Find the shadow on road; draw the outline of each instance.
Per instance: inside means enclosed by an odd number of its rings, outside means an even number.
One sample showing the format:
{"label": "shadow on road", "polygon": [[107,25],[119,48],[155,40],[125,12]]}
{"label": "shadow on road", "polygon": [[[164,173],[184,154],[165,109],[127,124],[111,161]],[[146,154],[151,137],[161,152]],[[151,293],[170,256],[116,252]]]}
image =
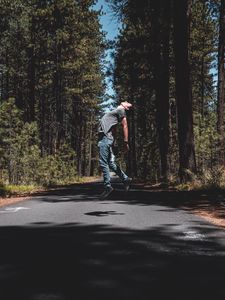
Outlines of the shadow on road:
{"label": "shadow on road", "polygon": [[[139,205],[158,205],[167,206],[171,208],[184,208],[187,210],[200,210],[203,212],[211,212],[220,218],[225,218],[225,198],[224,191],[210,191],[206,192],[202,191],[185,191],[148,189],[144,189],[137,185],[133,185],[130,191],[126,194],[123,189],[123,185],[117,182],[114,182],[113,186],[115,190],[108,199],[132,205],[132,204]],[[99,201],[99,196],[102,191],[102,182],[93,182],[95,183],[81,184],[75,184],[70,186],[64,187],[48,192],[43,192],[36,195],[40,197],[40,201],[51,202],[67,202],[74,201],[72,202]]]}
{"label": "shadow on road", "polygon": [[[146,230],[132,230],[104,225],[85,226],[78,224],[65,224],[58,226],[46,223],[31,224],[26,227],[0,227],[0,234],[1,253],[0,260],[0,300],[7,300],[119,300],[177,299],[181,300],[200,299],[224,299],[225,295],[225,252],[219,241],[213,238],[208,241],[196,240],[191,240],[175,233],[172,229],[173,225],[163,226]],[[213,229],[203,227],[204,233]]]}

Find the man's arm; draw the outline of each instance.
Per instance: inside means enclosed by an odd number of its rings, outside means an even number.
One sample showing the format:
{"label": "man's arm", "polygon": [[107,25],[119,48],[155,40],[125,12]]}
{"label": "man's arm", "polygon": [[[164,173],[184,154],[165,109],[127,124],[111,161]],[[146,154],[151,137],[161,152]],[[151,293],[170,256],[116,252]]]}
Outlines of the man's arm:
{"label": "man's arm", "polygon": [[126,150],[129,150],[128,139],[128,126],[126,117],[124,117],[121,122],[123,130],[124,139],[125,147]]}

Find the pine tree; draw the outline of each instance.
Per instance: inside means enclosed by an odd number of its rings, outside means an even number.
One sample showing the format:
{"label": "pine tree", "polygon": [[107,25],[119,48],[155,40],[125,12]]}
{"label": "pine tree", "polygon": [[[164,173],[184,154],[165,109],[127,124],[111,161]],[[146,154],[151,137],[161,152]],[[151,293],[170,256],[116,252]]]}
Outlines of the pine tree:
{"label": "pine tree", "polygon": [[217,129],[219,137],[219,163],[223,165],[225,164],[224,149],[225,151],[224,144],[224,109],[225,87],[225,66],[224,68],[225,62],[225,1],[221,0],[220,7],[219,28],[219,33],[218,54],[218,96],[217,113],[218,117],[217,124]]}
{"label": "pine tree", "polygon": [[[94,134],[96,130],[98,114],[104,93],[104,85],[102,59],[105,47],[105,38],[99,22],[99,12],[92,9],[94,1],[88,0],[76,1],[72,0],[54,1],[41,0],[37,1],[31,0],[22,0],[0,1],[1,30],[0,43],[0,96],[1,102],[5,102],[11,96],[15,98],[15,103],[22,111],[24,121],[37,122],[40,139],[41,155],[45,157],[52,155],[57,156],[66,144],[76,152],[77,168],[80,175],[92,172],[95,152],[95,138]],[[87,161],[89,161],[89,172],[87,172]]]}
{"label": "pine tree", "polygon": [[190,23],[191,7],[192,1],[188,0],[182,0],[180,1],[174,0],[174,38],[175,58],[176,80],[176,93],[178,116],[178,127],[179,149],[179,162],[180,160],[179,174],[181,182],[186,181],[189,177],[188,169],[196,174],[196,167],[194,143],[193,120],[192,95],[190,76],[189,50],[190,51],[189,45]]}

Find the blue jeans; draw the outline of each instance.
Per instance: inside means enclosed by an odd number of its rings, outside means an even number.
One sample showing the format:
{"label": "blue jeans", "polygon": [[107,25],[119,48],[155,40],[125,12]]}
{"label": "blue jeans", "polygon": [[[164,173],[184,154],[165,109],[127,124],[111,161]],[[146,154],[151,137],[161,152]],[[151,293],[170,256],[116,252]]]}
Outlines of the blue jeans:
{"label": "blue jeans", "polygon": [[128,177],[120,168],[115,162],[115,157],[113,153],[112,147],[113,141],[109,140],[106,136],[103,136],[101,140],[98,142],[99,154],[99,162],[103,175],[104,187],[106,188],[111,186],[110,177],[110,170],[111,170],[116,173],[116,175],[120,177],[123,182],[127,180],[129,178]]}

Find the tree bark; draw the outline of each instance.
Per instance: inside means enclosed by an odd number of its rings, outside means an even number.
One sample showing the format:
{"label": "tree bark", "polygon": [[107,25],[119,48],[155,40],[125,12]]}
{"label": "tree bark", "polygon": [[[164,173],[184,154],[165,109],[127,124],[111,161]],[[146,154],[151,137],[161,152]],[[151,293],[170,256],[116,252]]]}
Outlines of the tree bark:
{"label": "tree bark", "polygon": [[168,158],[169,136],[169,47],[170,25],[171,1],[167,0],[168,1],[160,1],[159,4],[160,5],[161,23],[159,26],[159,44],[156,48],[159,53],[158,56],[158,62],[156,62],[156,66],[157,70],[156,75],[156,105],[157,127],[159,143],[160,158],[161,164],[161,181],[167,181],[168,177]]}
{"label": "tree bark", "polygon": [[34,17],[32,17],[31,24],[31,45],[28,49],[28,55],[29,59],[28,68],[28,92],[29,100],[28,98],[29,103],[28,116],[28,121],[34,121],[35,119],[35,87],[36,83],[35,68],[35,41],[35,22]]}
{"label": "tree bark", "polygon": [[191,8],[192,0],[174,0],[174,42],[175,64],[176,95],[178,118],[178,129],[179,151],[179,176],[181,183],[192,179],[192,173],[196,173],[195,147],[194,142],[193,123],[192,100],[191,82],[190,78],[189,55],[190,20],[191,14]]}
{"label": "tree bark", "polygon": [[218,156],[219,164],[225,165],[224,149],[224,112],[225,82],[225,71],[224,67],[225,59],[225,0],[221,0],[220,13],[219,37],[218,54],[218,93],[217,114],[217,130],[219,138],[218,137],[219,146],[218,148],[219,154]]}

